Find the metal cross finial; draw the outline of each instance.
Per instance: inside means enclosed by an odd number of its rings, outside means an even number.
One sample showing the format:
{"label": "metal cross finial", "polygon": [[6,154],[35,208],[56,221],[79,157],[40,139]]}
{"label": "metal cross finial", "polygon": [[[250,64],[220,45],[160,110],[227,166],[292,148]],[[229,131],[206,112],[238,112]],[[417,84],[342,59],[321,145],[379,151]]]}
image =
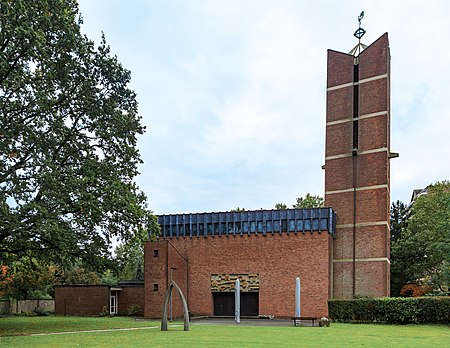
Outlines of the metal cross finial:
{"label": "metal cross finial", "polygon": [[362,11],[358,17],[359,27],[354,33],[354,35],[358,40],[358,44],[348,53],[355,56],[356,57],[360,54],[362,50],[364,50],[367,46],[362,43],[361,42],[361,38],[363,37],[366,32],[361,26],[361,22],[364,16],[364,11]]}
{"label": "metal cross finial", "polygon": [[367,32],[362,28],[361,27],[361,21],[364,16],[364,11],[362,11],[358,17],[359,27],[356,31],[355,30],[354,36],[360,40],[364,35]]}

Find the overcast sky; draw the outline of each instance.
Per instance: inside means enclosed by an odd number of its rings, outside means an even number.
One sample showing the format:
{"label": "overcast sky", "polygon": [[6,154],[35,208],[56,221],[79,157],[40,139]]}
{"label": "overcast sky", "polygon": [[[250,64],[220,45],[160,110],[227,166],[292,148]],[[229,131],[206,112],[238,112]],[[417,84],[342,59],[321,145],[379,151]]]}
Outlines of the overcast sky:
{"label": "overcast sky", "polygon": [[324,163],[326,65],[327,49],[349,52],[357,42],[353,35],[358,26],[357,18],[361,10],[366,12],[361,26],[367,31],[361,42],[369,44],[385,33],[389,33],[392,60],[391,71],[391,151],[400,152],[400,157],[391,161],[391,200],[409,202],[413,188],[422,188],[433,182],[450,179],[450,0],[398,1],[387,0],[369,1],[229,0],[225,1],[207,0],[79,0],[83,20],[82,31],[98,44],[103,30],[112,51],[132,74],[131,88],[137,92],[140,113],[148,132],[138,140],[143,162],[137,182],[149,198],[150,207],[156,214],[189,212],[226,211],[240,206],[247,209],[272,208],[278,201],[292,206],[296,198],[309,193],[324,196],[324,174],[321,167]]}

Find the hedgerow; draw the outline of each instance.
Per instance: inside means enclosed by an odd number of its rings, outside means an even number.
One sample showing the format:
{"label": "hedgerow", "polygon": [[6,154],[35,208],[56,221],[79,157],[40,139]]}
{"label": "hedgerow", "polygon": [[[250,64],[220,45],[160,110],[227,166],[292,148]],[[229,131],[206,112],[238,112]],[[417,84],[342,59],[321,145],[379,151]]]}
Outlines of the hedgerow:
{"label": "hedgerow", "polygon": [[334,299],[328,301],[329,314],[333,321],[340,322],[367,323],[400,324],[428,324],[450,324],[450,297],[419,297],[417,298],[364,298],[345,300]]}

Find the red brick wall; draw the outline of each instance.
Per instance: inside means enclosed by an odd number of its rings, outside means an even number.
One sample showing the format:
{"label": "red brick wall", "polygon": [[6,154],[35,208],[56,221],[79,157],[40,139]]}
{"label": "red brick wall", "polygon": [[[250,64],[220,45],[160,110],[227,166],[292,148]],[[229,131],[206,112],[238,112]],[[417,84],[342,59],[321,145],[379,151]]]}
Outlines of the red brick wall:
{"label": "red brick wall", "polygon": [[118,291],[118,315],[128,315],[128,307],[135,304],[139,306],[141,310],[141,314],[145,313],[144,312],[144,286],[120,286],[122,289],[122,291]]}
{"label": "red brick wall", "polygon": [[95,316],[102,312],[105,305],[109,311],[109,287],[106,285],[100,285],[98,286],[59,286],[55,287],[55,314],[62,315]]}
{"label": "red brick wall", "polygon": [[[259,274],[260,283],[259,296],[259,314],[280,317],[287,317],[295,315],[295,280],[298,275],[301,279],[301,307],[303,316],[327,316],[327,301],[329,297],[328,289],[330,272],[329,265],[329,234],[325,232],[315,233],[258,236],[253,235],[198,238],[175,238],[154,243],[147,243],[145,257],[146,276],[145,280],[146,302],[145,317],[160,317],[164,292],[168,278],[167,274],[169,267],[177,267],[172,276],[187,295],[189,310],[194,315],[213,315],[213,296],[211,290],[211,274],[223,273],[234,274]],[[174,295],[173,316],[181,316],[182,312],[178,298]],[[159,292],[152,291],[155,283],[159,284]],[[159,250],[158,259],[152,255],[155,249]]]}
{"label": "red brick wall", "polygon": [[[149,318],[160,318],[162,313],[165,291],[166,291],[171,279],[180,287],[185,297],[188,298],[188,288],[187,283],[188,279],[187,268],[187,261],[177,248],[173,244],[170,240],[164,240],[156,243],[147,243],[145,247],[145,316]],[[172,300],[172,313],[173,317],[181,317],[183,313],[182,303],[178,294],[174,289]],[[154,251],[158,250],[158,256],[155,256]],[[155,289],[155,285],[157,285],[158,290]]]}
{"label": "red brick wall", "polygon": [[[356,61],[353,56],[334,51],[328,50],[327,115],[325,162],[325,206],[334,208],[337,215],[337,237],[333,243],[332,270],[332,296],[336,298],[349,298],[354,295],[373,296],[389,296],[389,209],[390,201],[389,188],[390,78],[390,59],[388,38],[386,33],[362,52]],[[358,133],[358,148],[356,157],[352,155],[353,141],[353,130],[354,80],[353,71],[355,62],[359,64]],[[356,222],[355,231],[352,227]]]}

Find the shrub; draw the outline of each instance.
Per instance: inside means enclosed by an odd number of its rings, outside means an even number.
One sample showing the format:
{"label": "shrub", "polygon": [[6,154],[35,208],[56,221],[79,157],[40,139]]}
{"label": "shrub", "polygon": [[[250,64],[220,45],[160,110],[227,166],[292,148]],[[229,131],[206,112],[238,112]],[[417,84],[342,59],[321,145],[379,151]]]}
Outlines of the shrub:
{"label": "shrub", "polygon": [[329,319],[326,317],[322,317],[319,321],[319,326],[322,327],[329,327],[330,325],[330,319]]}
{"label": "shrub", "polygon": [[141,315],[141,310],[140,306],[136,304],[133,304],[129,306],[127,310],[128,312],[128,316],[133,316],[133,317]]}
{"label": "shrub", "polygon": [[416,298],[383,298],[375,299],[365,298],[349,300],[331,300],[328,302],[329,308],[329,314],[333,321],[345,322],[368,323],[401,324],[407,324],[411,323],[422,324],[428,323],[439,324],[450,324],[450,297],[418,297]]}
{"label": "shrub", "polygon": [[32,311],[38,316],[48,316],[49,314],[47,310],[41,307],[37,307]]}
{"label": "shrub", "polygon": [[108,307],[109,306],[103,306],[102,310],[103,311],[99,313],[99,316],[102,317],[109,316],[110,314]]}
{"label": "shrub", "polygon": [[419,297],[423,296],[427,293],[431,292],[432,288],[428,286],[423,286],[415,284],[407,284],[401,289],[400,294],[400,296],[405,297]]}

